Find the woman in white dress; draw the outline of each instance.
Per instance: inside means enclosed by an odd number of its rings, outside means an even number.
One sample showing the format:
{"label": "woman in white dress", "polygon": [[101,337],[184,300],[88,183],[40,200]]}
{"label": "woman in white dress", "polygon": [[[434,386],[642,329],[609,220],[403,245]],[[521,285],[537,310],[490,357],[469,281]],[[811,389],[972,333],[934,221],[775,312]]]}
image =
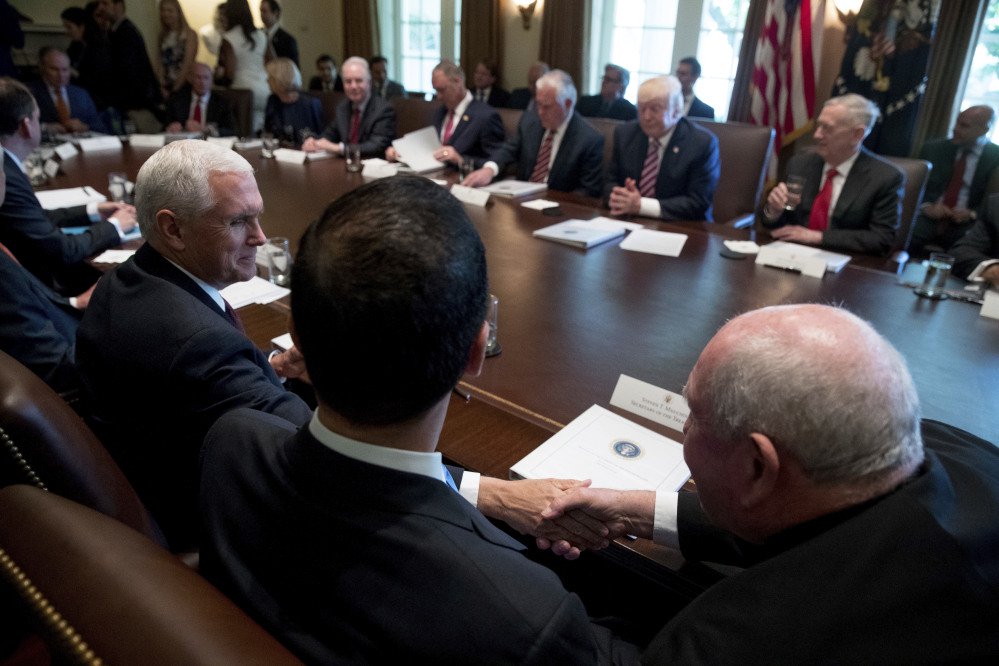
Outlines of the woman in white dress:
{"label": "woman in white dress", "polygon": [[257,133],[263,126],[266,103],[270,93],[265,66],[265,61],[267,54],[267,38],[263,31],[254,26],[249,6],[246,0],[229,0],[226,4],[226,22],[228,29],[224,34],[219,58],[219,62],[227,78],[231,80],[231,88],[250,89],[253,93],[253,132]]}

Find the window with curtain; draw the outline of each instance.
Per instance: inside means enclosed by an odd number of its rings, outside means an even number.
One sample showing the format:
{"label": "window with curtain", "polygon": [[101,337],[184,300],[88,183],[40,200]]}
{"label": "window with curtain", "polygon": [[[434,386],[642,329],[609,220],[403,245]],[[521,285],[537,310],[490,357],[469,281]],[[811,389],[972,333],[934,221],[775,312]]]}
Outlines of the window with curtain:
{"label": "window with curtain", "polygon": [[385,57],[389,59],[390,74],[402,83],[407,91],[432,91],[431,70],[444,57],[458,62],[460,50],[460,30],[461,0],[379,0],[378,6],[381,44]]}
{"label": "window with curtain", "polygon": [[695,87],[695,93],[716,109],[717,118],[726,117],[738,62],[739,51],[750,0],[602,0],[592,0],[590,35],[590,52],[587,57],[585,90],[597,90],[605,63],[611,62],[625,67],[631,74],[631,82],[624,96],[632,102],[636,102],[638,85],[646,79],[673,72],[680,59],[695,54],[702,66],[702,75]]}
{"label": "window with curtain", "polygon": [[[999,110],[999,87],[996,83],[999,78],[999,0],[990,0],[979,39],[973,54],[962,103],[962,108],[980,104],[990,105],[994,109]],[[994,142],[999,142],[999,122],[993,124],[990,139]]]}

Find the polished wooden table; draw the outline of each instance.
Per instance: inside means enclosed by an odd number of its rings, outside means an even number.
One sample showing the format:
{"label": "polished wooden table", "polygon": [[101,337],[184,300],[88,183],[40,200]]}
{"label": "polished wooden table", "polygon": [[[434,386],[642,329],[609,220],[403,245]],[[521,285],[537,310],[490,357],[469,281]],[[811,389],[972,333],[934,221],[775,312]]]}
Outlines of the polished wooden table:
{"label": "polished wooden table", "polygon": [[[920,300],[891,274],[867,267],[881,262],[859,257],[841,272],[818,279],[755,265],[751,259],[733,260],[720,256],[725,238],[748,239],[753,232],[704,223],[665,223],[639,218],[647,227],[688,234],[681,257],[671,258],[622,250],[615,241],[585,251],[532,238],[531,231],[569,217],[589,218],[605,212],[570,197],[547,196],[561,199],[564,216],[558,219],[496,197],[486,208],[466,207],[486,246],[491,292],[500,298],[499,333],[503,354],[487,360],[483,373],[459,384],[474,397],[469,403],[454,397],[438,448],[448,457],[470,469],[505,477],[510,466],[594,403],[606,406],[621,373],[679,393],[703,346],[724,322],[743,312],[768,305],[811,302],[841,305],[871,322],[906,358],[916,383],[926,417],[942,420],[996,442],[999,434],[999,322],[978,316],[978,307],[964,302]],[[296,165],[261,159],[252,151],[245,155],[255,167],[265,206],[262,223],[267,234],[288,236],[295,247],[303,230],[335,198],[364,182],[362,175],[346,173],[341,159]],[[610,549],[606,554],[681,594],[694,595],[712,576],[684,563],[678,554],[640,540]],[[127,171],[132,177],[151,151],[126,149],[122,154],[88,154],[68,159],[52,187],[90,183],[100,187],[106,171]],[[240,313],[255,340],[262,345],[286,330],[287,305],[245,307]],[[632,414],[611,409],[679,441],[683,435]]]}

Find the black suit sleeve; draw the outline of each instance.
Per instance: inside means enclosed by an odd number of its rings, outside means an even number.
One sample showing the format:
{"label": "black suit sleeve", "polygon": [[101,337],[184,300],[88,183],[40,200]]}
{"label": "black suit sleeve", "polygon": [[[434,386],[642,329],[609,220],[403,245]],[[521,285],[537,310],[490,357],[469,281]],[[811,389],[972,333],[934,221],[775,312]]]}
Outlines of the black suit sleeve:
{"label": "black suit sleeve", "polygon": [[376,113],[369,130],[365,132],[362,126],[362,132],[367,136],[360,144],[361,157],[383,157],[386,150],[396,136],[396,114],[393,106],[380,100],[376,102],[373,98],[368,104],[379,104]]}
{"label": "black suit sleeve", "polygon": [[832,226],[824,231],[821,247],[853,253],[863,253],[881,255],[885,254],[891,249],[899,223],[901,204],[903,198],[905,177],[903,173],[896,169],[883,172],[879,170],[876,177],[872,171],[867,187],[876,188],[866,208],[868,217],[866,228],[839,228]]}
{"label": "black suit sleeve", "polygon": [[994,259],[999,259],[999,194],[990,196],[986,203],[987,209],[986,214],[975,223],[960,240],[950,250],[955,259],[953,270],[954,274],[965,279],[983,261]]}
{"label": "black suit sleeve", "polygon": [[720,176],[720,161],[717,137],[709,134],[709,139],[703,141],[698,154],[690,160],[687,172],[687,185],[684,193],[659,199],[660,207],[660,218],[670,220],[692,220],[711,219],[708,215],[712,205],[714,193]]}
{"label": "black suit sleeve", "polygon": [[603,163],[604,139],[603,134],[598,134],[596,140],[587,143],[580,157],[579,163],[580,175],[580,182],[576,192],[583,195],[596,198],[601,196],[604,184]]}

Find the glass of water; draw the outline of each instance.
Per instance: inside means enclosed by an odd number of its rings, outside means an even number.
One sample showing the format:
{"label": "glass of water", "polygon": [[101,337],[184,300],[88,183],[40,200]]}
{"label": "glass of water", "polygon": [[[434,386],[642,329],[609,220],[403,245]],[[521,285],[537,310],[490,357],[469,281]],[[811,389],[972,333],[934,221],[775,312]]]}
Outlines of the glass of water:
{"label": "glass of water", "polygon": [[931,253],[930,258],[925,263],[927,270],[922,284],[914,290],[917,295],[924,298],[939,299],[947,298],[944,290],[954,262],[954,257],[943,253]]}
{"label": "glass of water", "polygon": [[270,283],[285,287],[290,285],[292,262],[288,238],[282,237],[269,237],[263,248],[267,261]]}
{"label": "glass of water", "polygon": [[794,211],[800,203],[805,181],[805,177],[794,175],[789,175],[786,180],[787,198],[784,208],[787,211]]}

